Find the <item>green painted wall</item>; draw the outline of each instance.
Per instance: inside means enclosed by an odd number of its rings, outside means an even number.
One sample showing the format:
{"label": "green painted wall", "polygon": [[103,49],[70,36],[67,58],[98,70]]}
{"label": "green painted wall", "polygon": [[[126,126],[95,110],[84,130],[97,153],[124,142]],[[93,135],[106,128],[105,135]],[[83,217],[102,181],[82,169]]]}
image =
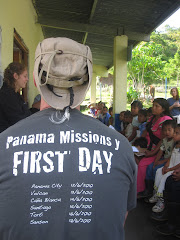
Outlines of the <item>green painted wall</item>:
{"label": "green painted wall", "polygon": [[31,0],[0,0],[0,24],[2,31],[2,42],[1,55],[2,71],[7,67],[7,65],[13,61],[13,40],[14,28],[21,37],[29,51],[29,58],[28,62],[29,66],[29,73],[28,94],[28,98],[29,106],[31,107],[34,98],[38,92],[34,85],[33,80],[34,57],[36,48],[38,43],[44,39],[44,38],[40,24],[36,24],[36,14]]}

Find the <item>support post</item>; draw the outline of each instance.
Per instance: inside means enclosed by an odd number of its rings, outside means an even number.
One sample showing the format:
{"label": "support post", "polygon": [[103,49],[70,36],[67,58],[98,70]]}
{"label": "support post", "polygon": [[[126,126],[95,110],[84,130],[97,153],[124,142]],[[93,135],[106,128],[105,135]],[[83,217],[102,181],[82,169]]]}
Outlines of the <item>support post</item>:
{"label": "support post", "polygon": [[114,71],[113,90],[113,111],[115,115],[115,127],[119,132],[120,128],[119,113],[124,110],[126,110],[127,96],[127,53],[128,41],[128,37],[124,35],[120,36],[116,36],[114,39]]}
{"label": "support post", "polygon": [[91,86],[91,91],[90,102],[92,103],[96,103],[96,78],[97,76],[94,72],[93,74]]}

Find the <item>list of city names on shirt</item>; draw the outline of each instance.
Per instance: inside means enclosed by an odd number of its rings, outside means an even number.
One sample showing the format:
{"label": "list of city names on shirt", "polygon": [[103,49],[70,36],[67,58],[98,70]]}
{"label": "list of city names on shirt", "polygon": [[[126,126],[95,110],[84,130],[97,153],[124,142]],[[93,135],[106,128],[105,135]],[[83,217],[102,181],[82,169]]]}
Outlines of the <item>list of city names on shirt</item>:
{"label": "list of city names on shirt", "polygon": [[[62,200],[61,196],[63,196],[62,192],[63,186],[61,183],[54,183],[50,185],[42,185],[32,184],[30,192],[30,224],[35,225],[48,224],[50,220],[48,218],[50,212],[56,213],[55,209],[59,208],[62,204]],[[80,223],[87,224],[91,222],[93,203],[93,184],[86,183],[82,182],[78,182],[70,184],[69,214],[68,219],[69,223],[73,224]]]}

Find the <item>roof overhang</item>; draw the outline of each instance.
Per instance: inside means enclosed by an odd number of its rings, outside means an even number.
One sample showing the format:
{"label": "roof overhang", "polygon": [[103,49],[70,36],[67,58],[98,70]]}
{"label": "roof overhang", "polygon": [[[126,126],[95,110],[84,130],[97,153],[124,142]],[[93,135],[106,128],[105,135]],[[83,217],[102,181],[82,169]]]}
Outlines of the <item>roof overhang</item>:
{"label": "roof overhang", "polygon": [[52,37],[67,37],[79,42],[90,46],[93,56],[93,63],[95,64],[104,66],[108,68],[112,66],[113,60],[113,50],[114,38],[115,36],[126,35],[128,36],[128,45],[136,46],[141,41],[149,41],[151,32],[156,29],[159,25],[180,7],[180,0],[136,0],[138,1],[130,0],[123,1],[121,0],[67,0],[32,0],[38,16],[37,21],[42,27],[45,38]]}

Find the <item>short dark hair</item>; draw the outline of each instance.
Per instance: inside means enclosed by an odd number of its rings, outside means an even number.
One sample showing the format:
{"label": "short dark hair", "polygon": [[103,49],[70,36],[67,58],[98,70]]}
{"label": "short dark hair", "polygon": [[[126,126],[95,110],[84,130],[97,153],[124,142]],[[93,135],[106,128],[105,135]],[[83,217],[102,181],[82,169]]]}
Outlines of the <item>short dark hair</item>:
{"label": "short dark hair", "polygon": [[143,107],[143,103],[142,105],[141,101],[137,100],[135,100],[131,103],[131,107],[139,107],[137,108],[142,109]]}
{"label": "short dark hair", "polygon": [[124,112],[124,117],[131,117],[132,115],[131,111],[128,110]]}
{"label": "short dark hair", "polygon": [[164,121],[162,125],[162,129],[163,129],[167,126],[171,126],[174,130],[175,129],[177,125],[175,120],[171,119],[173,120],[168,120]]}
{"label": "short dark hair", "polygon": [[123,113],[125,113],[125,111],[121,111],[120,114]]}
{"label": "short dark hair", "polygon": [[140,109],[138,113],[139,114],[143,115],[143,116],[147,117],[147,110],[145,109]]}
{"label": "short dark hair", "polygon": [[109,110],[109,112],[113,111],[113,107],[110,107]]}
{"label": "short dark hair", "polygon": [[152,114],[152,107],[149,107],[147,110],[147,114]]}
{"label": "short dark hair", "polygon": [[145,137],[140,137],[135,140],[133,145],[136,146],[140,146],[142,148],[147,148],[148,141],[147,140]]}

